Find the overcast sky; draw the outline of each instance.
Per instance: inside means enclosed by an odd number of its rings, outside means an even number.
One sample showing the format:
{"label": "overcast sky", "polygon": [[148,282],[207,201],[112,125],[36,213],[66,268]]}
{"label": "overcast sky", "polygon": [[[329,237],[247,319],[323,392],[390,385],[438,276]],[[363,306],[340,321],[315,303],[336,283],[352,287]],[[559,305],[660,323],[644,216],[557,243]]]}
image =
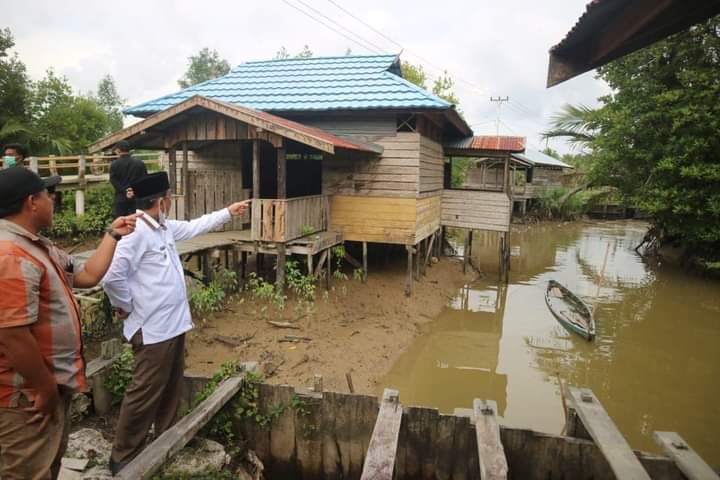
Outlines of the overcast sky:
{"label": "overcast sky", "polygon": [[[510,102],[502,105],[500,134],[527,136],[529,147],[542,147],[538,133],[547,127],[548,118],[565,103],[595,105],[597,97],[607,92],[607,87],[590,72],[550,89],[545,88],[549,48],[563,38],[585,9],[586,0],[523,0],[425,1],[333,0],[193,1],[109,1],[5,0],[4,20],[16,38],[16,49],[33,79],[40,79],[49,67],[66,76],[77,91],[94,90],[102,75],[112,75],[129,106],[178,90],[177,80],[185,73],[189,56],[206,46],[216,50],[232,64],[272,58],[282,45],[293,55],[307,44],[317,56],[343,55],[348,47],[356,54],[372,53],[371,48],[387,53],[402,53],[401,59],[422,64],[431,77],[446,69],[455,80],[460,106],[476,134],[495,134],[496,107],[488,98],[510,96]],[[298,8],[345,34],[336,33],[305,15]],[[378,34],[336,6],[333,2],[383,34]],[[568,148],[559,140],[549,145],[566,152]],[[350,39],[373,44],[365,48]]]}

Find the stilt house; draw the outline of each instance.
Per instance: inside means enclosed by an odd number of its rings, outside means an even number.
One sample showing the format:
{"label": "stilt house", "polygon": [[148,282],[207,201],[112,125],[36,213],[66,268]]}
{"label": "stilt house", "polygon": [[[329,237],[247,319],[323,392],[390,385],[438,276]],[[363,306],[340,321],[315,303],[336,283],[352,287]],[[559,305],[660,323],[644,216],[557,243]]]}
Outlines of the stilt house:
{"label": "stilt house", "polygon": [[[369,242],[406,245],[409,259],[417,268],[438,244],[443,204],[454,212],[452,226],[482,228],[487,225],[508,232],[510,204],[507,192],[464,192],[473,202],[462,204],[446,189],[449,167],[445,157],[447,145],[454,145],[453,155],[476,151],[454,144],[465,139],[472,148],[472,131],[453,105],[403,79],[397,55],[350,56],[276,60],[243,63],[226,75],[126,109],[125,113],[144,119],[103,139],[91,147],[91,151],[106,150],[120,140],[128,140],[133,148],[160,149],[167,153],[167,167],[178,198],[175,216],[188,219],[213,210],[233,200],[253,198],[249,226],[236,222],[237,243],[242,251],[276,255],[280,267],[288,253],[307,255],[309,271],[329,260],[327,249],[343,241],[362,242],[364,252]],[[492,224],[483,221],[486,209],[492,216],[497,208],[508,211]]]}

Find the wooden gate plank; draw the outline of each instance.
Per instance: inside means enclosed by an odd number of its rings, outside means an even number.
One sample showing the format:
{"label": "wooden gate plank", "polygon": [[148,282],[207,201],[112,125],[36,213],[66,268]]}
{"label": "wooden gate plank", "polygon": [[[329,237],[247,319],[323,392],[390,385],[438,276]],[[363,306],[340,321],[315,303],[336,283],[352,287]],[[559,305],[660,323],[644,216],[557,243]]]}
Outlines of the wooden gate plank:
{"label": "wooden gate plank", "polygon": [[243,379],[240,375],[228,379],[221,384],[214,393],[199,405],[190,413],[161,435],[119,472],[117,478],[126,480],[149,479],[165,462],[182,449],[207,422],[240,390]]}
{"label": "wooden gate plank", "polygon": [[677,432],[671,432],[655,431],[653,435],[654,439],[662,448],[665,453],[674,461],[678,468],[689,480],[718,480],[720,477],[716,473],[683,439]]}
{"label": "wooden gate plank", "polygon": [[617,479],[650,480],[650,477],[630,447],[597,398],[589,389],[569,388],[571,403],[586,429],[607,460]]}
{"label": "wooden gate plank", "polygon": [[362,471],[361,480],[391,480],[393,475],[403,409],[399,402],[399,394],[397,390],[385,389],[377,418],[370,442]]}
{"label": "wooden gate plank", "polygon": [[475,399],[473,403],[473,408],[479,460],[480,478],[484,480],[498,480],[507,479],[508,469],[507,461],[501,440],[499,425],[497,421],[497,406],[496,401]]}

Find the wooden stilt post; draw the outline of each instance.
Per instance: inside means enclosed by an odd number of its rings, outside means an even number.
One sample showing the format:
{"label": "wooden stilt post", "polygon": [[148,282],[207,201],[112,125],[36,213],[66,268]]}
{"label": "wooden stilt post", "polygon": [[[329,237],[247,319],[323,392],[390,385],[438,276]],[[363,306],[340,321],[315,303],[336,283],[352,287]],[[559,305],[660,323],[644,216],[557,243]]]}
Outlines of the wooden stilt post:
{"label": "wooden stilt post", "polygon": [[328,248],[328,253],[326,259],[326,290],[330,290],[330,286],[332,271],[332,250]]}
{"label": "wooden stilt post", "polygon": [[190,194],[189,189],[189,163],[188,142],[183,140],[182,145],[183,150],[182,167],[182,193],[184,198],[183,202],[184,208],[184,219],[189,221],[189,208],[190,204],[189,197]]}
{"label": "wooden stilt post", "polygon": [[307,260],[308,276],[313,277],[314,274],[313,269],[313,256],[310,252],[307,255]]}
{"label": "wooden stilt post", "polygon": [[362,251],[363,249],[362,260],[363,269],[362,276],[362,282],[365,283],[367,282],[367,273],[368,269],[367,254],[367,242],[362,242]]}
{"label": "wooden stilt post", "polygon": [[468,233],[468,263],[472,263],[473,240],[473,230],[471,229]]}
{"label": "wooden stilt post", "polygon": [[281,292],[283,291],[285,282],[285,275],[286,253],[285,244],[279,243],[277,246],[277,254],[276,277],[276,288]]}
{"label": "wooden stilt post", "polygon": [[470,247],[469,243],[470,237],[470,233],[468,232],[465,237],[464,243],[463,256],[463,274],[467,273],[467,269],[469,258],[469,251]]}
{"label": "wooden stilt post", "polygon": [[277,199],[286,199],[286,172],[287,162],[286,157],[285,148],[277,148]]}
{"label": "wooden stilt post", "polygon": [[247,261],[248,253],[244,251],[242,252],[241,253],[241,268],[240,272],[241,276],[241,279],[245,280],[247,273],[246,271],[247,267]]}
{"label": "wooden stilt post", "polygon": [[420,266],[421,250],[422,242],[419,242],[415,244],[414,248],[415,252],[414,259],[415,264],[414,267],[415,273],[414,273],[416,282],[420,280]]}
{"label": "wooden stilt post", "polygon": [[405,295],[409,297],[412,293],[413,277],[413,247],[409,245],[406,245],[407,255],[406,285],[405,290]]}
{"label": "wooden stilt post", "polygon": [[78,159],[78,187],[75,192],[75,212],[77,216],[83,216],[85,213],[85,197],[86,181],[85,177],[86,163],[86,159],[84,155],[80,155]]}
{"label": "wooden stilt post", "polygon": [[437,236],[437,232],[436,230],[429,238],[429,244],[427,249],[425,258],[424,262],[425,268],[429,264],[430,258],[433,254],[436,249],[436,243],[435,241]]}
{"label": "wooden stilt post", "polygon": [[504,236],[500,232],[499,239],[499,263],[498,268],[499,278],[499,282],[503,282],[504,276],[504,255],[503,251],[504,249],[503,244],[504,240]]}

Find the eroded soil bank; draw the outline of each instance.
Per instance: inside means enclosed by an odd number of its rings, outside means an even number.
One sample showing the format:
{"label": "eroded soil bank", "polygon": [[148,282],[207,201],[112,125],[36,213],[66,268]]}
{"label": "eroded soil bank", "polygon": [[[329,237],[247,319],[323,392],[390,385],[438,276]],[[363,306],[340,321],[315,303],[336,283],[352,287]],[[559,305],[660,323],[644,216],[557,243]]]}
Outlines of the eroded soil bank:
{"label": "eroded soil bank", "polygon": [[[462,285],[476,278],[477,274],[470,270],[464,275],[460,261],[445,257],[426,269],[426,275],[416,282],[411,298],[404,295],[404,266],[400,261],[381,267],[370,268],[367,284],[354,280],[333,280],[328,294],[322,286],[318,285],[314,310],[310,315],[291,298],[282,312],[278,312],[266,303],[254,300],[249,292],[240,294],[230,301],[223,312],[195,319],[196,329],[188,335],[186,369],[189,373],[210,375],[218,371],[222,363],[233,360],[260,362],[269,382],[304,387],[312,386],[315,374],[322,375],[324,389],[348,392],[346,373],[350,373],[355,392],[374,393],[377,382],[390,368],[398,357],[420,333],[420,325],[432,320],[457,293]],[[290,322],[295,328],[276,328],[267,321]],[[311,340],[288,342],[285,336],[306,337]]]}

